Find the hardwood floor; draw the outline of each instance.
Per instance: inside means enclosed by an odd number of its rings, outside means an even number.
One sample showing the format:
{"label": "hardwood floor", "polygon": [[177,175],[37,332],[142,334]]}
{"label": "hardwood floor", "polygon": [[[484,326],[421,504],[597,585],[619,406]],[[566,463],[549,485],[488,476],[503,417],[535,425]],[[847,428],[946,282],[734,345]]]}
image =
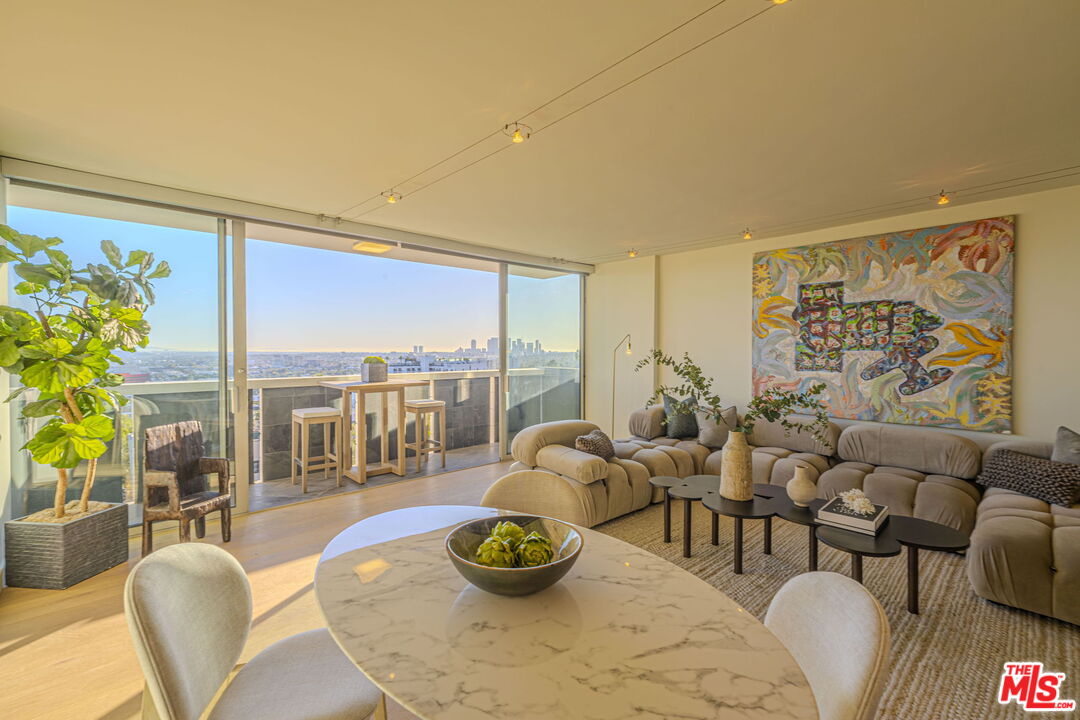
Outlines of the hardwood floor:
{"label": "hardwood floor", "polygon": [[[122,591],[127,574],[139,556],[138,540],[132,541],[128,562],[64,591],[7,588],[0,592],[0,716],[14,720],[63,719],[125,720],[139,717],[143,678],[130,641],[124,617]],[[241,663],[282,637],[324,625],[313,596],[313,575],[318,556],[328,541],[345,527],[365,517],[403,507],[433,504],[478,504],[487,486],[507,472],[508,463],[499,463],[428,477],[419,478],[234,518],[232,542],[222,545],[242,563],[251,582],[254,599],[254,621]],[[155,548],[177,542],[175,529],[154,535]],[[220,526],[211,520],[204,542],[220,543]],[[389,716],[394,720],[412,716],[390,703]]]}

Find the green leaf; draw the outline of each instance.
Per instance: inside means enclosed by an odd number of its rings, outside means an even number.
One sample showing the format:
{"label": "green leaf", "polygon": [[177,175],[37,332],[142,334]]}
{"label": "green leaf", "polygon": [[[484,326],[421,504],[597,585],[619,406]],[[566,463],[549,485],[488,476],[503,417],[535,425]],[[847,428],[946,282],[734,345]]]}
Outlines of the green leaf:
{"label": "green leaf", "polygon": [[69,440],[76,454],[82,458],[87,459],[99,457],[105,453],[107,449],[106,445],[102,440],[94,438],[87,438],[76,435],[71,435]]}
{"label": "green leaf", "polygon": [[4,401],[5,403],[9,403],[25,392],[29,388],[25,387],[19,387],[10,393]]}
{"label": "green leaf", "polygon": [[45,251],[54,267],[64,271],[70,270],[72,266],[71,260],[67,254],[57,249],[50,248]]}
{"label": "green leaf", "polygon": [[171,273],[171,269],[167,261],[161,261],[157,266],[152,273],[148,274],[146,277],[150,279],[155,279],[168,277]]}
{"label": "green leaf", "polygon": [[19,350],[13,337],[5,337],[0,340],[0,367],[7,367],[12,365],[17,362],[21,357]]}
{"label": "green leaf", "polygon": [[14,242],[15,238],[20,234],[9,226],[4,224],[0,224],[0,239],[2,239],[6,242]]}
{"label": "green leaf", "polygon": [[21,410],[23,417],[39,418],[52,416],[57,414],[62,404],[61,400],[54,398],[50,398],[27,403]]}
{"label": "green leaf", "polygon": [[105,239],[101,241],[100,245],[101,249],[112,266],[119,269],[124,267],[120,250],[113,241]]}
{"label": "green leaf", "polygon": [[129,252],[124,267],[131,267],[136,265],[140,265],[149,253],[143,250],[134,250]]}
{"label": "green leaf", "polygon": [[12,262],[20,259],[18,255],[5,246],[0,246],[0,263]]}
{"label": "green leaf", "polygon": [[15,285],[15,292],[20,295],[30,295],[38,291],[41,286],[36,284],[24,281]]}
{"label": "green leaf", "polygon": [[20,375],[20,379],[23,385],[36,388],[44,392],[50,393],[61,392],[66,388],[80,387],[91,383],[94,379],[95,373],[91,368],[65,360],[49,360],[35,363],[24,368]]}
{"label": "green leaf", "polygon": [[45,249],[52,244],[55,244],[33,235],[19,233],[15,233],[12,237],[6,239],[18,248],[22,254],[28,258]]}
{"label": "green leaf", "polygon": [[84,430],[87,437],[98,438],[104,440],[111,440],[114,436],[115,432],[114,423],[108,416],[99,414],[86,417],[80,424]]}
{"label": "green leaf", "polygon": [[40,285],[47,285],[57,279],[56,271],[48,265],[39,265],[27,263],[18,263],[14,269],[16,274],[25,280]]}

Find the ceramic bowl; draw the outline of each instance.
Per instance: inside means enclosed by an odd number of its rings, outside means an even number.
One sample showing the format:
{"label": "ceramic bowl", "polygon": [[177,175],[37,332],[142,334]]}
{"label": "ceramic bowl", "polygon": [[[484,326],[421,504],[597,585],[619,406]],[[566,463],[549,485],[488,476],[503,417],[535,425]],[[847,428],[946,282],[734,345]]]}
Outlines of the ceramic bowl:
{"label": "ceramic bowl", "polygon": [[[567,573],[576,561],[583,547],[583,537],[571,524],[550,518],[527,515],[505,515],[474,520],[455,528],[446,538],[446,551],[455,568],[468,581],[480,589],[499,595],[518,596],[536,593],[556,583]],[[554,558],[552,562],[542,566],[526,568],[498,568],[481,565],[475,562],[477,548],[488,536],[497,523],[504,521],[515,522],[526,534],[535,531],[551,539]]]}

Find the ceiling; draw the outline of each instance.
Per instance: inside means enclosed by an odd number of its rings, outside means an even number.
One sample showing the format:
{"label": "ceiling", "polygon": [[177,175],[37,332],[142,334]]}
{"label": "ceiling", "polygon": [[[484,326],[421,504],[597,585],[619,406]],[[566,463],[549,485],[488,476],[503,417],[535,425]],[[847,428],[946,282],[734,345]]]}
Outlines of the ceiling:
{"label": "ceiling", "polygon": [[[764,0],[730,0],[533,113],[537,108],[713,5],[717,0],[553,0],[525,5],[483,0],[398,2],[252,1],[164,3],[0,0],[3,69],[0,73],[0,154],[34,161],[548,256],[591,262],[623,256],[630,247],[651,253],[740,239],[745,226],[761,237],[926,207],[943,187],[962,202],[1080,182],[1080,2],[986,0],[794,0],[778,7]],[[497,130],[520,118],[536,131],[527,142],[515,146]],[[410,181],[401,182],[475,142],[475,146]],[[391,206],[377,196],[392,187],[405,197]]]}

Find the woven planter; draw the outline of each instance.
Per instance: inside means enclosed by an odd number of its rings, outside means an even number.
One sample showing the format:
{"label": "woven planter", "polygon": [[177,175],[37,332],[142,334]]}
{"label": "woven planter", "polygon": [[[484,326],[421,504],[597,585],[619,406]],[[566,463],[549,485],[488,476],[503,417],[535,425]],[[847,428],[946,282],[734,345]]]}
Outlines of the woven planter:
{"label": "woven planter", "polygon": [[387,382],[388,372],[387,364],[383,363],[365,363],[361,365],[362,373],[362,382]]}
{"label": "woven planter", "polygon": [[117,504],[93,514],[64,523],[29,522],[18,520],[5,522],[6,570],[7,585],[15,587],[53,589],[64,589],[126,561],[128,557],[128,516],[126,504]]}

